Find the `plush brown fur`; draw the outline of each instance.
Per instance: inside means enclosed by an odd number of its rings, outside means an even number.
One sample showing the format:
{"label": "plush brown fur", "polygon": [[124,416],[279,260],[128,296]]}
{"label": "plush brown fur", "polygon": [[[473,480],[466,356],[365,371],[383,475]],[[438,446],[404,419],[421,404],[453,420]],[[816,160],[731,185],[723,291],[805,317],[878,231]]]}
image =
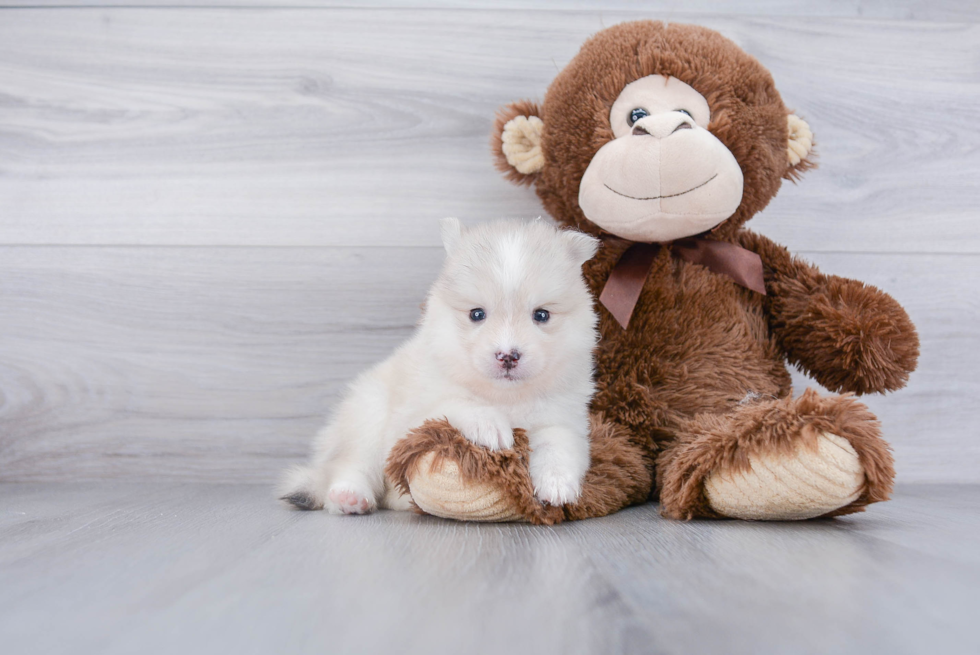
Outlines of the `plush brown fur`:
{"label": "plush brown fur", "polygon": [[[762,257],[768,296],[751,292],[701,266],[672,257],[666,247],[657,256],[626,331],[599,305],[601,341],[596,352],[597,393],[594,399],[593,464],[579,505],[566,509],[566,519],[599,516],[647,498],[655,467],[662,512],[671,518],[715,517],[704,496],[703,481],[714,469],[746,467],[750,453],[790,453],[797,442],[811,440],[817,428],[849,439],[865,469],[866,485],[857,501],[828,515],[850,513],[888,497],[894,476],[891,457],[872,414],[851,396],[822,398],[812,391],[793,401],[787,361],[797,365],[831,390],[859,394],[893,391],[904,386],[918,358],[918,337],[901,305],[873,286],[822,273],[769,240],[744,229],[743,224],[767,205],[785,179],[794,179],[813,164],[807,158],[791,168],[787,156],[787,113],[770,75],[760,63],[714,31],[694,26],[639,22],[614,26],[591,38],[552,84],[541,107],[525,101],[507,106],[498,117],[492,146],[499,165],[514,182],[533,183],[547,211],[562,224],[605,237],[605,245],[583,271],[596,297],[628,243],[590,223],[578,205],[579,181],[597,150],[612,138],[608,117],[612,103],[627,83],[651,74],[671,75],[696,88],[708,101],[712,114],[709,130],[733,152],[745,177],[743,200],[734,215],[712,231],[710,238],[739,243]],[[436,447],[463,464],[468,476],[497,481],[518,496],[530,519],[536,521],[524,455],[477,453],[446,425],[437,430],[423,428],[400,448],[408,453]],[[499,138],[504,123],[519,114],[542,117],[544,170],[524,177],[505,164]],[[441,445],[458,436],[453,451]]]}
{"label": "plush brown fur", "polygon": [[420,458],[430,453],[436,453],[432,466],[439,467],[446,459],[456,463],[464,480],[470,482],[484,481],[498,484],[511,499],[514,506],[528,521],[538,524],[553,524],[561,521],[564,516],[562,508],[545,506],[534,498],[527,462],[530,450],[525,432],[519,429],[514,432],[515,445],[512,449],[494,452],[478,446],[467,440],[445,420],[428,420],[396,445],[389,457],[385,473],[389,481],[403,493],[410,495],[409,480],[418,471]]}
{"label": "plush brown fur", "polygon": [[506,492],[515,508],[530,522],[537,524],[551,524],[609,514],[631,504],[643,502],[648,498],[652,482],[652,461],[646,449],[632,441],[623,430],[600,415],[592,415],[592,457],[582,496],[577,503],[559,508],[542,505],[535,497],[527,465],[530,450],[524,430],[515,430],[515,444],[513,449],[495,452],[477,446],[464,438],[445,420],[430,420],[396,445],[389,457],[386,476],[402,493],[410,494],[409,480],[417,472],[420,458],[435,452],[434,467],[449,459],[458,465],[462,478],[469,482],[493,482]]}
{"label": "plush brown fur", "polygon": [[[616,25],[593,36],[550,86],[539,115],[546,125],[541,142],[546,164],[535,185],[545,207],[554,218],[595,235],[603,232],[585,217],[578,205],[578,184],[591,160],[600,147],[613,138],[608,115],[614,100],[628,83],[652,74],[675,77],[695,88],[706,98],[711,109],[710,131],[734,153],[744,175],[744,195],[738,211],[714,231],[719,238],[728,239],[752,216],[765,207],[778,190],[782,179],[811,166],[807,159],[790,169],[785,155],[788,136],[787,111],[768,71],[761,64],[718,33],[698,26],[641,21]],[[520,111],[521,103],[513,103],[509,110]]]}
{"label": "plush brown fur", "polygon": [[808,389],[800,398],[762,399],[740,405],[728,414],[700,414],[685,422],[677,431],[677,437],[658,458],[658,486],[665,516],[677,519],[689,519],[695,516],[717,516],[708,505],[703,493],[703,482],[710,473],[721,468],[735,472],[748,470],[750,455],[774,453],[792,454],[798,445],[815,449],[819,432],[828,432],[846,438],[854,448],[865,471],[865,486],[856,502],[835,512],[836,515],[862,511],[867,504],[888,499],[891,489],[894,472],[888,447],[880,438],[878,422],[868,409],[849,396],[823,397]]}
{"label": "plush brown fur", "polygon": [[820,384],[833,391],[850,391],[860,394],[894,391],[904,387],[916,366],[918,355],[918,337],[914,326],[904,310],[895,300],[874,287],[861,282],[821,273],[814,267],[791,256],[786,249],[761,236],[742,230],[736,238],[741,245],[760,254],[765,264],[770,293],[765,300],[772,330],[790,361],[815,378]]}

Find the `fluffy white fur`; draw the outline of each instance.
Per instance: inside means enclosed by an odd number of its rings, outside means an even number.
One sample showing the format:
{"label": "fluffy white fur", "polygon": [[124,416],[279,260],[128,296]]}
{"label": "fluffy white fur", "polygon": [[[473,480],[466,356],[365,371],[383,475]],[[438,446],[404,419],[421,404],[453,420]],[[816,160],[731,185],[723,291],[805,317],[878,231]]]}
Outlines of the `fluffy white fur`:
{"label": "fluffy white fur", "polygon": [[[456,219],[444,219],[442,229],[448,259],[427,298],[421,322],[413,337],[384,361],[354,380],[331,422],[317,435],[311,465],[291,471],[282,489],[283,499],[303,509],[326,509],[332,513],[361,514],[382,507],[407,510],[409,500],[388,487],[382,470],[392,446],[427,419],[445,417],[470,441],[493,450],[513,447],[513,428],[527,429],[531,449],[530,472],[538,499],[558,505],[577,500],[589,462],[588,404],[594,391],[592,354],[597,338],[593,301],[581,275],[581,265],[594,255],[598,242],[585,234],[559,230],[544,222],[499,221],[464,230]],[[542,308],[551,314],[547,322],[534,321],[534,313]],[[484,320],[471,321],[471,311],[479,307],[485,311]],[[502,356],[518,352],[519,360],[507,362]]]}

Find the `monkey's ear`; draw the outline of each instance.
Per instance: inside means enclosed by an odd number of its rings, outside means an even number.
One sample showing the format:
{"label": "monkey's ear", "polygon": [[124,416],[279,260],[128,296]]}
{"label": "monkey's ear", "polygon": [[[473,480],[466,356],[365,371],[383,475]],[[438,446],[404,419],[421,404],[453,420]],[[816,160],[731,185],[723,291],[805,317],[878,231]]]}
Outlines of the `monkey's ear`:
{"label": "monkey's ear", "polygon": [[491,138],[491,144],[496,166],[509,180],[518,184],[528,185],[535,181],[544,166],[544,158],[541,146],[541,137],[544,125],[540,117],[540,109],[536,103],[524,100],[515,102],[505,106],[498,110]]}
{"label": "monkey's ear", "polygon": [[815,154],[813,150],[814,142],[813,134],[808,124],[796,115],[791,113],[787,115],[788,141],[787,153],[789,166],[784,177],[796,181],[804,171],[816,167],[814,160]]}

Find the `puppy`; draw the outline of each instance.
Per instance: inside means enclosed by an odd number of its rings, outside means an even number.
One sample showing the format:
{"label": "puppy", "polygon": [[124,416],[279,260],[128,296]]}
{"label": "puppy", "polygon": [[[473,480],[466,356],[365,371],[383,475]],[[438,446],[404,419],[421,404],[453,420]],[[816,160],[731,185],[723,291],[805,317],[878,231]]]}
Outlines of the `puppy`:
{"label": "puppy", "polygon": [[455,218],[442,222],[442,237],[447,257],[441,273],[428,294],[420,324],[413,336],[386,360],[354,380],[331,422],[317,436],[310,466],[292,470],[282,488],[282,499],[301,509],[325,509],[336,514],[364,514],[381,507],[409,509],[408,499],[387,486],[383,470],[392,446],[426,420],[444,417],[472,443],[494,450],[512,448],[514,428],[526,429],[532,450],[529,467],[537,498],[546,503],[558,505],[577,501],[590,459],[588,404],[594,391],[592,353],[598,337],[592,297],[583,279],[580,267],[597,252],[598,240],[581,233],[559,230],[543,222],[499,221],[464,230]]}

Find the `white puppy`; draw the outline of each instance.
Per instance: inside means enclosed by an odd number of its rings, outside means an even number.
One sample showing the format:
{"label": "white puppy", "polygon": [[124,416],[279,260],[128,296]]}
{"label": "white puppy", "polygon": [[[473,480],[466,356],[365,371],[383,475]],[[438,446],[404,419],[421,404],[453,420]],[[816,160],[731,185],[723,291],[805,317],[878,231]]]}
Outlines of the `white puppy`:
{"label": "white puppy", "polygon": [[513,447],[513,428],[526,429],[532,450],[529,466],[536,496],[542,501],[556,505],[577,501],[590,458],[588,404],[594,391],[592,354],[597,337],[593,299],[581,275],[581,265],[594,255],[599,242],[583,233],[559,230],[543,222],[499,221],[464,230],[455,218],[442,222],[442,237],[448,257],[428,296],[419,326],[411,339],[386,360],[355,379],[332,421],[317,435],[311,465],[291,471],[282,489],[283,499],[302,509],[328,509],[331,513],[360,514],[382,507],[408,509],[408,500],[387,486],[383,471],[387,457],[394,445],[426,420],[444,417],[471,442],[493,450]]}

